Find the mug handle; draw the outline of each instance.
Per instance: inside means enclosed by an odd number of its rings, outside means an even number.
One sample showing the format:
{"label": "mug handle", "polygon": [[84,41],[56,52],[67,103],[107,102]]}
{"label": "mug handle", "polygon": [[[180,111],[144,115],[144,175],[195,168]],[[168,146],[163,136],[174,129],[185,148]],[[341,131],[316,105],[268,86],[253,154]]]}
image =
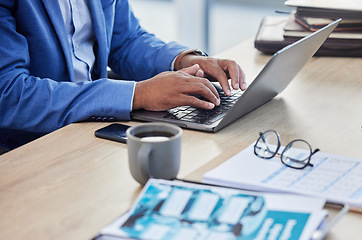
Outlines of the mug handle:
{"label": "mug handle", "polygon": [[[140,164],[142,174],[142,178],[143,176],[146,183],[148,181],[147,176],[149,178],[151,178],[152,177],[149,166],[150,155],[152,151],[152,148],[149,146],[151,145],[144,144],[139,148],[137,156]],[[146,175],[147,177],[145,177]]]}

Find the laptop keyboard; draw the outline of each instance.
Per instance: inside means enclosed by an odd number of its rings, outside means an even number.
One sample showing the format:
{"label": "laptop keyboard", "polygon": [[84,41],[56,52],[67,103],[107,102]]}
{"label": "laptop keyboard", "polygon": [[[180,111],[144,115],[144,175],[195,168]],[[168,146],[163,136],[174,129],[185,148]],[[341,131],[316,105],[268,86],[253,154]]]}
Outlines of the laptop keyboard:
{"label": "laptop keyboard", "polygon": [[[194,107],[190,106],[182,106],[178,107],[168,110],[168,114],[165,115],[164,118],[174,119],[194,123],[210,125],[222,118],[226,113],[235,103],[242,94],[243,92],[239,90],[231,90],[231,96],[227,96],[222,90],[221,88],[216,87],[219,93],[220,99],[220,105],[215,107],[214,109],[208,110]],[[207,100],[202,97],[201,96],[200,99]]]}

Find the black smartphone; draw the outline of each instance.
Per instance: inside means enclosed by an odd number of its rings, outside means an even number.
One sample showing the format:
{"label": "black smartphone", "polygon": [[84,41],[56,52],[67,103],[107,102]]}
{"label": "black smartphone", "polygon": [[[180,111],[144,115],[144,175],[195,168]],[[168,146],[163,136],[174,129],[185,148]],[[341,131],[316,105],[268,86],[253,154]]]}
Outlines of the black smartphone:
{"label": "black smartphone", "polygon": [[124,143],[126,143],[127,140],[126,131],[130,126],[118,123],[114,123],[99,129],[94,132],[96,133],[94,133],[96,137],[102,138],[119,142]]}

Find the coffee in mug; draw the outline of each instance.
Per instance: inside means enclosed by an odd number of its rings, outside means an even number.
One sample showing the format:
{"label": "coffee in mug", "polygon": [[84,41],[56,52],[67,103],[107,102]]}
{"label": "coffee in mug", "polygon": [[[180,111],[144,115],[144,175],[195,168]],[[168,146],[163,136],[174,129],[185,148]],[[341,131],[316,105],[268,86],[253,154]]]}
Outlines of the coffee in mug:
{"label": "coffee in mug", "polygon": [[156,132],[142,132],[134,135],[137,137],[142,139],[141,140],[141,141],[148,142],[154,142],[165,141],[169,140],[169,138],[173,136],[173,134],[169,132],[160,132],[154,131]]}

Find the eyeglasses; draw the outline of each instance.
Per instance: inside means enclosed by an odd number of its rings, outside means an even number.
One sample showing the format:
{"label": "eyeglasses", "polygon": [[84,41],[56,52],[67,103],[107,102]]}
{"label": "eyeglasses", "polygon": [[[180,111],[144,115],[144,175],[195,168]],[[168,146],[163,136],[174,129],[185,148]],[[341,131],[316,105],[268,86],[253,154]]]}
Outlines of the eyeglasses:
{"label": "eyeglasses", "polygon": [[254,151],[255,155],[261,158],[266,159],[270,159],[276,156],[281,158],[281,162],[287,166],[296,169],[303,169],[308,166],[314,167],[310,162],[312,156],[320,150],[318,149],[312,150],[310,144],[303,140],[299,139],[293,141],[288,144],[284,149],[281,154],[278,153],[281,143],[279,134],[273,130],[269,130],[263,133],[259,132],[259,137],[257,141],[254,146]]}

